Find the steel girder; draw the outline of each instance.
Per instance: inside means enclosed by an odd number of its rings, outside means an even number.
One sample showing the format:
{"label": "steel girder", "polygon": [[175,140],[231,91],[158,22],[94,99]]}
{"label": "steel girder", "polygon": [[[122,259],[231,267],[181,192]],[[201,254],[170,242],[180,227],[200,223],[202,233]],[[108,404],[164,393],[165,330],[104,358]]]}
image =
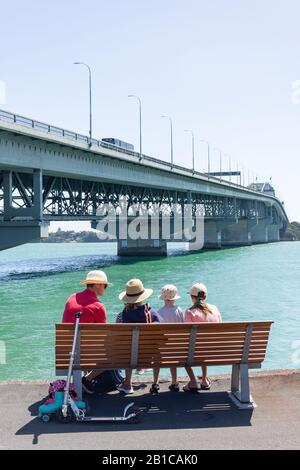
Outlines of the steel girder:
{"label": "steel girder", "polygon": [[[91,181],[44,175],[43,180],[42,200],[43,204],[43,216],[48,219],[70,218],[83,217],[92,220],[98,209],[109,203],[117,209],[120,196],[127,207],[138,205],[146,211],[156,208],[161,212],[168,211],[175,203],[182,211],[184,204],[192,203],[194,214],[201,206],[205,218],[221,219],[228,218],[235,218],[260,219],[271,216],[275,222],[281,219],[275,207],[266,207],[265,203],[259,201],[203,194],[172,191],[161,189],[129,185],[116,184],[98,181]],[[13,207],[21,209],[29,208],[33,205],[34,197],[33,174],[12,172],[12,194],[10,195]],[[0,172],[0,214],[4,214],[4,198],[3,173]]]}

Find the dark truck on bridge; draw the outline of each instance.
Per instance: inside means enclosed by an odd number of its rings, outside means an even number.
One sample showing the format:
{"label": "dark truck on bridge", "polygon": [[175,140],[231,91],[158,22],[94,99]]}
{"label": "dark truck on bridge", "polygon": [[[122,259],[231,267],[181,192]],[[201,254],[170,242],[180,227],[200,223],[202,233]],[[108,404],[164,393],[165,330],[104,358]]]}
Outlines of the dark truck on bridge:
{"label": "dark truck on bridge", "polygon": [[102,142],[108,143],[116,146],[123,149],[131,151],[134,151],[134,145],[131,144],[121,140],[114,138],[101,138]]}

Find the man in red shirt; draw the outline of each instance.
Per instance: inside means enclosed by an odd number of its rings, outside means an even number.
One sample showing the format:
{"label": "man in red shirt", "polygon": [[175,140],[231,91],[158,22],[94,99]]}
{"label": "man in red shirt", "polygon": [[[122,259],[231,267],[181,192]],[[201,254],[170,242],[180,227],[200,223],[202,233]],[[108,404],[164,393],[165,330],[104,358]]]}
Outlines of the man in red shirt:
{"label": "man in red shirt", "polygon": [[[101,303],[98,298],[103,295],[107,287],[110,283],[108,282],[106,274],[102,271],[92,271],[87,274],[86,280],[80,282],[87,286],[84,291],[77,293],[71,295],[67,301],[65,307],[62,320],[63,323],[75,323],[75,314],[81,311],[82,315],[79,322],[84,323],[106,323],[106,310],[104,304]],[[85,391],[90,394],[94,393],[94,389],[92,381],[101,371],[90,371],[86,376],[82,378],[82,385]]]}

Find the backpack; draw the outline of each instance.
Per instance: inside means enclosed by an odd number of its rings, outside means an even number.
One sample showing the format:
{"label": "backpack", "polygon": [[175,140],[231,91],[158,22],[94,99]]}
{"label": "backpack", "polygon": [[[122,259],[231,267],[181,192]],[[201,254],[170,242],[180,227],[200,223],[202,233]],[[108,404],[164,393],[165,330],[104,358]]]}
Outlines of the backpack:
{"label": "backpack", "polygon": [[[48,396],[47,398],[51,400],[55,398],[55,393],[59,391],[60,392],[64,392],[66,385],[66,380],[56,380],[53,382],[51,382],[48,391]],[[69,393],[71,397],[75,400],[78,400],[76,391],[73,383],[70,383],[69,388]]]}
{"label": "backpack", "polygon": [[154,319],[149,304],[144,304],[135,309],[127,309],[125,308],[122,313],[122,323],[152,323],[153,319]]}
{"label": "backpack", "polygon": [[117,390],[117,386],[121,384],[122,383],[124,379],[119,370],[106,370],[97,376],[93,381],[94,386],[97,393],[106,393]]}

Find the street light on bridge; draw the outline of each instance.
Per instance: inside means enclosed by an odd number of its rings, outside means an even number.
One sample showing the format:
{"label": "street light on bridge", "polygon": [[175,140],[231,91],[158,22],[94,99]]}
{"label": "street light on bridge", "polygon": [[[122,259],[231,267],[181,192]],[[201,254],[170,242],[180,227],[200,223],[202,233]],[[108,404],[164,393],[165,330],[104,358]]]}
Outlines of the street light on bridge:
{"label": "street light on bridge", "polygon": [[200,140],[200,142],[205,143],[207,146],[207,157],[208,161],[207,159],[208,169],[208,177],[209,179],[210,169],[210,146],[209,142],[208,142],[205,140]]}
{"label": "street light on bridge", "polygon": [[219,152],[219,167],[220,177],[220,181],[222,178],[222,151],[218,148],[214,147],[216,148],[213,149]]}
{"label": "street light on bridge", "polygon": [[89,98],[90,116],[90,125],[89,134],[90,138],[89,145],[90,147],[92,144],[92,76],[91,69],[89,65],[83,62],[74,62],[74,65],[81,65],[85,66],[88,70],[89,74]]}
{"label": "street light on bridge", "polygon": [[229,181],[231,184],[231,156],[227,155],[224,155],[228,157],[229,171]]}
{"label": "street light on bridge", "polygon": [[161,115],[161,118],[167,118],[169,120],[170,124],[170,143],[171,149],[170,147],[171,155],[171,168],[173,168],[174,161],[173,154],[173,125],[172,118],[169,116],[165,115]]}
{"label": "street light on bridge", "polygon": [[139,123],[140,141],[140,155],[139,159],[141,162],[142,158],[142,110],[141,99],[136,95],[128,95],[128,98],[135,98],[138,100],[139,104]]}
{"label": "street light on bridge", "polygon": [[192,137],[192,153],[193,169],[193,174],[195,171],[195,160],[194,143],[194,132],[191,130],[187,129],[183,131],[190,133]]}

